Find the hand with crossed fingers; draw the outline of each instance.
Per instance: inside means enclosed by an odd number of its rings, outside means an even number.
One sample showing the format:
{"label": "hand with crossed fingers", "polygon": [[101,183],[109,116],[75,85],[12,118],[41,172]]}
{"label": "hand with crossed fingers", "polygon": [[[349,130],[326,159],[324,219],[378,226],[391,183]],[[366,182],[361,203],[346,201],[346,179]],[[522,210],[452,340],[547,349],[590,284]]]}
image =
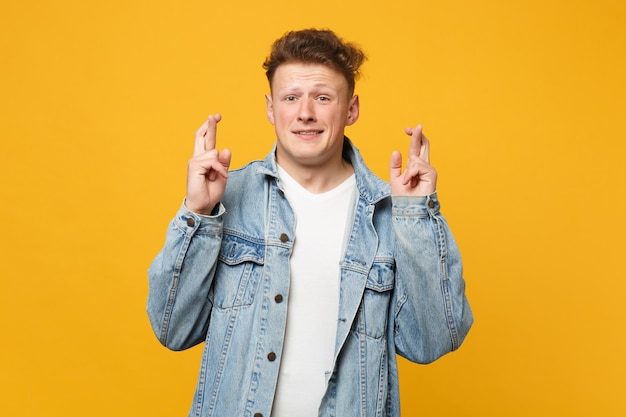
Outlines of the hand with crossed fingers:
{"label": "hand with crossed fingers", "polygon": [[208,118],[195,133],[194,153],[188,164],[187,183],[187,192],[185,202],[187,209],[198,214],[208,215],[219,202],[223,195],[228,177],[228,170],[231,159],[231,153],[227,148],[219,152],[216,148],[216,135],[217,125],[221,119],[221,114],[208,115]]}
{"label": "hand with crossed fingers", "polygon": [[429,154],[430,144],[428,140],[423,134],[421,125],[418,125],[414,128],[405,128],[405,133],[411,137],[406,168],[402,173],[402,155],[398,150],[392,153],[390,164],[390,177],[391,191],[392,195],[403,196],[427,196],[435,192],[436,188],[437,173],[434,168],[430,165]]}

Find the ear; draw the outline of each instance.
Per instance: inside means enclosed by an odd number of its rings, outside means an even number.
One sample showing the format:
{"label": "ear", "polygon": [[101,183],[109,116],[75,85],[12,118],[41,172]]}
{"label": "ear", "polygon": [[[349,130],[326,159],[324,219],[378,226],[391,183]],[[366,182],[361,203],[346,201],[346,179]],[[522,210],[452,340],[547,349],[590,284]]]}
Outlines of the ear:
{"label": "ear", "polygon": [[350,99],[349,104],[348,113],[346,126],[349,126],[353,124],[358,120],[359,116],[359,99],[358,95],[355,95]]}
{"label": "ear", "polygon": [[273,104],[271,94],[267,94],[265,95],[266,101],[266,110],[267,118],[272,125],[276,124],[274,123]]}

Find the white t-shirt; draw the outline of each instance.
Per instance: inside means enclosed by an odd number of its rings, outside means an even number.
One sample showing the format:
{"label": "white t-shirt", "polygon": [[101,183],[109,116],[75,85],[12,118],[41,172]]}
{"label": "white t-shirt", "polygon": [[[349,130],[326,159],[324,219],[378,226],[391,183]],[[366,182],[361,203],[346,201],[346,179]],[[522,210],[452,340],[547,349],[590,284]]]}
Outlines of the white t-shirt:
{"label": "white t-shirt", "polygon": [[295,214],[296,224],[294,247],[290,262],[290,283],[286,331],[276,393],[271,417],[317,417],[320,403],[326,389],[326,381],[332,372],[338,315],[339,297],[340,260],[345,250],[344,243],[348,219],[352,219],[356,198],[356,184],[354,175],[332,190],[321,194],[312,194],[279,167],[278,172],[287,198]]}

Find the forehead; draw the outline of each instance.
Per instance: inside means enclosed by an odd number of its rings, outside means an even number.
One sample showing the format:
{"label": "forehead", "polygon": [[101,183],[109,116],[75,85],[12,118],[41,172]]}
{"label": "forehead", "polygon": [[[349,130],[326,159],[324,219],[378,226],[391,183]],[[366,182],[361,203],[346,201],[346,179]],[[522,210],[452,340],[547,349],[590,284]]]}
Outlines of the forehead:
{"label": "forehead", "polygon": [[322,64],[310,63],[290,62],[279,65],[276,70],[272,79],[272,87],[277,89],[301,86],[303,87],[318,86],[324,86],[338,90],[347,90],[348,83],[343,74],[331,67]]}

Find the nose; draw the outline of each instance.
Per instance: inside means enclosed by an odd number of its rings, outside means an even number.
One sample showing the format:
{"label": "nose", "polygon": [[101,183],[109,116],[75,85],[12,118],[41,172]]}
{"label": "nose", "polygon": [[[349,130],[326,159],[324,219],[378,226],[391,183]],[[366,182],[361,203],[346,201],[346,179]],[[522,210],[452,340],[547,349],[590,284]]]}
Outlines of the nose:
{"label": "nose", "polygon": [[302,122],[302,121],[307,122],[315,121],[315,113],[313,104],[312,99],[303,99],[300,103],[299,113],[298,120]]}

